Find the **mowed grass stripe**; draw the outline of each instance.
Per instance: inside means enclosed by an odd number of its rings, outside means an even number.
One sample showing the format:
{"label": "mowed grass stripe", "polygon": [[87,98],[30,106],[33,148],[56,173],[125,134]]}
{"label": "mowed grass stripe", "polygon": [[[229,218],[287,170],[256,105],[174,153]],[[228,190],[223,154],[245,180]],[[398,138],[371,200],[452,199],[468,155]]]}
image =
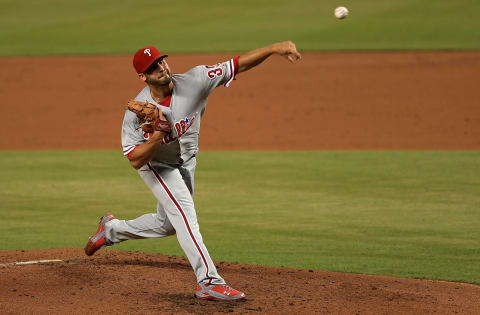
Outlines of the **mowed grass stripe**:
{"label": "mowed grass stripe", "polygon": [[[480,252],[478,244],[480,236],[480,152],[476,151],[358,151],[313,151],[309,152],[202,152],[199,156],[196,176],[195,199],[202,233],[209,250],[215,260],[316,269],[471,282],[480,284]],[[24,152],[2,152],[0,159],[0,250],[44,248],[83,247],[88,237],[96,228],[99,217],[108,210],[123,219],[131,219],[144,213],[155,211],[156,200],[119,151],[28,151]],[[125,242],[113,248],[184,256],[174,236],[161,240],[142,240]]]}
{"label": "mowed grass stripe", "polygon": [[[170,1],[139,0],[69,1],[52,0],[28,1],[1,0],[0,8],[0,56],[111,54],[132,54],[141,47],[152,44],[169,53],[241,52],[288,39],[295,41],[301,51],[349,50],[480,49],[480,2],[469,0],[409,0],[397,1],[393,0],[333,1],[298,0],[294,2],[285,0],[203,1],[194,0]],[[350,10],[350,17],[341,21],[334,18],[333,11],[337,5],[346,5]]]}

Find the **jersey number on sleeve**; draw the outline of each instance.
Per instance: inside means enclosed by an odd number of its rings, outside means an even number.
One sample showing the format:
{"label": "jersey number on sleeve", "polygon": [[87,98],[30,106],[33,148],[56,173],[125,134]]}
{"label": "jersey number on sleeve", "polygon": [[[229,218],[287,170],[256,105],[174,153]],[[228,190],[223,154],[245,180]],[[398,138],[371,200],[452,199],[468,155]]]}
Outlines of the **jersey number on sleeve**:
{"label": "jersey number on sleeve", "polygon": [[208,77],[212,79],[216,77],[217,76],[221,76],[223,72],[221,68],[216,68],[218,69],[211,70],[207,72]]}
{"label": "jersey number on sleeve", "polygon": [[[222,76],[223,72],[222,68],[216,68],[207,72],[208,77],[212,79],[216,77]],[[212,69],[210,68],[218,67],[219,64],[218,64],[214,66],[206,66],[206,68]]]}

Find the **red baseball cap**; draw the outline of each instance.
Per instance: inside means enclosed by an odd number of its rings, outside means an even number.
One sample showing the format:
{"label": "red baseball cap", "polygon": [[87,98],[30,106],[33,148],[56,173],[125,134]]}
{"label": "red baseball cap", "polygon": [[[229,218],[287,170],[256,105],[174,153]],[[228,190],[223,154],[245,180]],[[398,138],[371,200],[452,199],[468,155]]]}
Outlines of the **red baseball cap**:
{"label": "red baseball cap", "polygon": [[153,62],[159,58],[164,57],[168,57],[168,55],[160,53],[156,47],[152,46],[146,46],[135,53],[133,60],[133,65],[135,69],[138,74],[143,73]]}

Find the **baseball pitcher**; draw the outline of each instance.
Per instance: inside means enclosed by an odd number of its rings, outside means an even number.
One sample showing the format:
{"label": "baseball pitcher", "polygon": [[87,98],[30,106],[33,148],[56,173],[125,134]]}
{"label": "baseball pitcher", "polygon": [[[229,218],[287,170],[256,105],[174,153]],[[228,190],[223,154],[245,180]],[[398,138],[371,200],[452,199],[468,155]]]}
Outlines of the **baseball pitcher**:
{"label": "baseball pitcher", "polygon": [[157,48],[150,46],[145,47],[136,52],[133,58],[133,65],[139,77],[146,85],[128,106],[125,112],[122,129],[122,139],[123,153],[150,189],[158,201],[156,213],[145,214],[133,220],[118,220],[109,212],[101,218],[98,229],[94,235],[90,237],[85,248],[85,253],[90,256],[103,247],[131,239],[160,238],[175,234],[195,273],[198,283],[195,296],[201,299],[228,300],[239,300],[245,298],[245,294],[228,286],[223,278],[219,275],[202,238],[200,231],[193,200],[195,168],[201,119],[205,111],[208,97],[216,87],[223,85],[228,87],[238,74],[258,65],[272,55],[277,54],[293,62],[301,58],[293,42],[286,41],[255,50],[221,63],[207,66],[197,66],[183,74],[172,74],[166,59],[168,56],[159,52]]}

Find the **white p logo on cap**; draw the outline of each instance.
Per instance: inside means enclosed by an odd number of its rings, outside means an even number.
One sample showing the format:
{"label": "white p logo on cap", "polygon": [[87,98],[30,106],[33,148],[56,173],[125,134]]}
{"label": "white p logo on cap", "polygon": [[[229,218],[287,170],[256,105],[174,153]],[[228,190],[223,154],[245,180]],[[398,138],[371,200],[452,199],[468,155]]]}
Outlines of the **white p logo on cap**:
{"label": "white p logo on cap", "polygon": [[150,49],[145,49],[144,52],[144,54],[149,54],[147,55],[151,56]]}

